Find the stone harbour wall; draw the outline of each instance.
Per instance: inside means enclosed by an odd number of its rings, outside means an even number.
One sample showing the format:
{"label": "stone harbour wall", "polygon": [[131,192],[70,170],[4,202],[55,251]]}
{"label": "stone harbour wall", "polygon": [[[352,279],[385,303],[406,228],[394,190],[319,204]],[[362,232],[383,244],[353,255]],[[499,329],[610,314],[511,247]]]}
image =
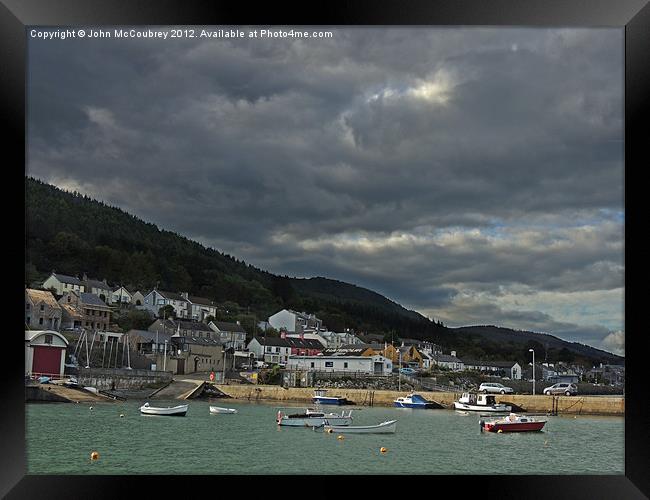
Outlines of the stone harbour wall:
{"label": "stone harbour wall", "polygon": [[[556,410],[558,414],[585,415],[603,415],[624,416],[624,396],[564,396],[524,395],[495,395],[496,401],[511,404],[519,411],[530,412],[550,413]],[[232,385],[216,385],[217,388],[227,395],[234,398],[252,401],[277,401],[297,403],[311,403],[314,388],[284,388],[280,386],[262,385]],[[340,388],[328,390],[327,395],[344,397],[360,406],[369,405],[371,401],[374,406],[393,406],[393,402],[396,398],[407,395],[407,391],[396,391]],[[429,400],[434,401],[448,408],[453,409],[453,402],[461,396],[461,392],[436,392],[418,391],[422,396]]]}

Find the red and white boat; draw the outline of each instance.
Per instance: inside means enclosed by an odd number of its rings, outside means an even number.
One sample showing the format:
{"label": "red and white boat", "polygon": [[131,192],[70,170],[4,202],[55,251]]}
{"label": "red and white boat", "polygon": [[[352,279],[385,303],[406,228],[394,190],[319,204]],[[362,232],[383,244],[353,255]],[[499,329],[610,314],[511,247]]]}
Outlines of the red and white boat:
{"label": "red and white boat", "polygon": [[547,421],[546,419],[538,419],[528,416],[523,416],[512,413],[504,418],[502,418],[486,421],[480,420],[481,429],[490,432],[530,432],[541,431]]}

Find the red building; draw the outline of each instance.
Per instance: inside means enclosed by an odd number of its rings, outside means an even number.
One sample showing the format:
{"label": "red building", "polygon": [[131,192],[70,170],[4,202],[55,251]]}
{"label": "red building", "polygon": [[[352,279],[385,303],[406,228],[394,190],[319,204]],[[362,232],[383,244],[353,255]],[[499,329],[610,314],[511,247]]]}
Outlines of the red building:
{"label": "red building", "polygon": [[48,376],[54,378],[62,378],[64,373],[64,367],[66,351],[68,342],[64,336],[57,332],[52,330],[25,330],[25,368],[26,374],[36,376]]}

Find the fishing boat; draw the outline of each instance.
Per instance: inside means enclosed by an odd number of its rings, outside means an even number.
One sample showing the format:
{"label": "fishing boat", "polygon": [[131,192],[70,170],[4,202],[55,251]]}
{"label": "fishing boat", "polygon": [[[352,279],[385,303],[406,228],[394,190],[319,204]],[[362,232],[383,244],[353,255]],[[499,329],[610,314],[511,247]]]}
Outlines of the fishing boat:
{"label": "fishing boat", "polygon": [[349,405],[354,403],[350,401],[343,397],[333,396],[327,396],[324,394],[328,391],[325,389],[318,389],[314,391],[314,396],[312,397],[312,401],[317,404],[338,405]]}
{"label": "fishing boat", "polygon": [[325,425],[326,423],[341,426],[347,426],[351,424],[353,419],[351,409],[347,412],[335,413],[326,413],[316,409],[308,408],[305,411],[293,414],[286,414],[279,410],[276,417],[277,424],[281,426],[308,427],[319,427]]}
{"label": "fishing boat", "polygon": [[325,431],[331,430],[337,433],[357,433],[388,434],[395,433],[396,429],[397,420],[389,420],[376,425],[362,426],[348,426],[330,425],[326,423],[323,427]]}
{"label": "fishing boat", "polygon": [[400,397],[394,400],[394,407],[408,408],[431,409],[438,409],[443,408],[441,405],[435,402],[427,400],[423,397],[415,393],[411,393],[404,397]]}
{"label": "fishing boat", "polygon": [[211,415],[212,414],[234,414],[238,413],[236,409],[219,407],[215,406],[211,406],[209,407]]}
{"label": "fishing boat", "polygon": [[480,422],[481,429],[489,432],[532,432],[541,431],[547,421],[546,419],[538,419],[528,416],[519,415],[512,413],[504,418],[502,418],[484,421],[482,419]]}
{"label": "fishing boat", "polygon": [[141,406],[140,409],[141,413],[147,415],[175,416],[185,416],[188,410],[189,405],[180,405],[173,407],[156,407],[150,406],[148,402]]}
{"label": "fishing boat", "polygon": [[502,403],[497,403],[494,395],[486,394],[463,393],[459,400],[454,402],[454,406],[456,410],[474,411],[507,413],[512,411],[512,407]]}

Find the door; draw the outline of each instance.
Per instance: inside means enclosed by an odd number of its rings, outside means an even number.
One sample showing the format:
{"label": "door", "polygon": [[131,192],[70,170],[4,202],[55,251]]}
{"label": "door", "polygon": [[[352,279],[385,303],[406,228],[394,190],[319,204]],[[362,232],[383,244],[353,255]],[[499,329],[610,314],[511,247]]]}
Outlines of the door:
{"label": "door", "polygon": [[32,373],[39,374],[54,375],[59,376],[61,371],[61,356],[62,348],[41,346],[35,346],[32,367]]}
{"label": "door", "polygon": [[182,375],[184,374],[184,359],[178,359],[177,362],[177,374]]}

